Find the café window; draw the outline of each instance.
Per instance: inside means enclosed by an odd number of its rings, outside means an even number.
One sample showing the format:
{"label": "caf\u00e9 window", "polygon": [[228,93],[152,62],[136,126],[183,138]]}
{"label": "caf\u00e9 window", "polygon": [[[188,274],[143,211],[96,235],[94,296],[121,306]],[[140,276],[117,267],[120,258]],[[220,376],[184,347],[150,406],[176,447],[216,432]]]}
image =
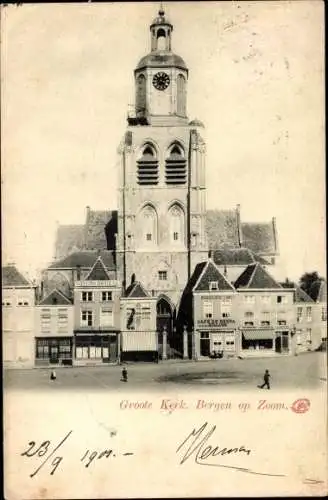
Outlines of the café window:
{"label": "caf\u00e9 window", "polygon": [[261,319],[261,325],[264,326],[269,326],[270,324],[270,313],[268,312],[262,312]]}
{"label": "caf\u00e9 window", "polygon": [[92,326],[93,324],[93,315],[92,311],[86,310],[81,312],[81,326],[85,327],[88,326]]}
{"label": "caf\u00e9 window", "polygon": [[267,295],[263,295],[262,297],[261,295],[261,302],[265,304],[267,304],[271,302],[271,296]]}
{"label": "caf\u00e9 window", "polygon": [[310,345],[312,342],[312,332],[310,328],[309,328],[307,329],[306,330],[306,335],[305,337],[306,343]]}
{"label": "caf\u00e9 window", "polygon": [[203,313],[204,317],[209,319],[213,317],[213,303],[209,301],[204,301],[203,304]]}
{"label": "caf\u00e9 window", "polygon": [[12,302],[11,301],[7,299],[7,300],[2,301],[2,306],[6,307],[10,307],[12,304]]}
{"label": "caf\u00e9 window", "polygon": [[112,291],[103,291],[102,294],[102,301],[105,302],[112,301]]}
{"label": "caf\u00e9 window", "polygon": [[288,297],[285,295],[278,295],[277,298],[277,303],[282,304],[287,304],[288,302]]}
{"label": "caf\u00e9 window", "polygon": [[81,294],[82,302],[89,302],[93,300],[93,295],[91,291],[83,291]]}
{"label": "caf\u00e9 window", "polygon": [[303,310],[303,308],[301,307],[297,307],[297,322],[302,322]]}
{"label": "caf\u00e9 window", "polygon": [[50,332],[51,320],[51,316],[50,309],[42,309],[41,314],[41,330],[43,333],[48,332]]}
{"label": "caf\u00e9 window", "polygon": [[29,305],[29,301],[27,299],[23,298],[19,298],[18,301],[18,306],[27,306]]}
{"label": "caf\u00e9 window", "polygon": [[310,307],[306,307],[306,320],[307,322],[311,322],[312,320],[312,308]]}
{"label": "caf\u00e9 window", "polygon": [[224,303],[222,303],[221,306],[221,316],[224,318],[229,318],[231,315],[231,305]]}

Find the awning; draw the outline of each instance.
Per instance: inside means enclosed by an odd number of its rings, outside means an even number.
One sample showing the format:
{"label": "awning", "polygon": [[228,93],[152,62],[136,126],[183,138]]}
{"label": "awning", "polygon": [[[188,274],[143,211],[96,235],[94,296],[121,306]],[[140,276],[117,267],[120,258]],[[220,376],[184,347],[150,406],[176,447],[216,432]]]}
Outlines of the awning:
{"label": "awning", "polygon": [[247,340],[260,340],[273,339],[274,337],[274,330],[270,329],[252,329],[248,330],[243,330],[242,333],[246,341]]}

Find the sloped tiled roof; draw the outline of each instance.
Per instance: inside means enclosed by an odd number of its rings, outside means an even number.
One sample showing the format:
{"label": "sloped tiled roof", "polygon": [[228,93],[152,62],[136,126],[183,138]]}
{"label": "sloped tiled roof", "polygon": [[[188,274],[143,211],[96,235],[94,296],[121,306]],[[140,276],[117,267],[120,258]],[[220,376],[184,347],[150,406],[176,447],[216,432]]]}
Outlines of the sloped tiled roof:
{"label": "sloped tiled roof", "polygon": [[60,291],[56,289],[54,289],[42,300],[40,301],[39,305],[71,305],[72,301],[65,295]]}
{"label": "sloped tiled roof", "polygon": [[106,281],[110,280],[110,277],[108,273],[100,256],[99,256],[93,266],[89,274],[86,276],[85,281]]}
{"label": "sloped tiled roof", "polygon": [[207,263],[206,261],[199,263],[196,265],[194,270],[185,288],[184,293],[184,294],[188,293],[192,291],[200,276]]}
{"label": "sloped tiled roof", "polygon": [[276,254],[278,249],[277,246],[277,238],[274,220],[270,222],[266,223],[241,223],[242,241],[242,245],[247,248],[248,248],[257,254]]}
{"label": "sloped tiled roof", "polygon": [[297,302],[314,302],[312,298],[301,288],[300,287],[296,287],[294,295],[294,301]]}
{"label": "sloped tiled roof", "polygon": [[265,289],[282,289],[282,287],[259,263],[255,263],[248,266],[237,279],[234,284],[235,288]]}
{"label": "sloped tiled roof", "polygon": [[68,255],[75,251],[82,250],[84,246],[85,225],[60,225],[57,229],[55,248],[55,260],[63,259]]}
{"label": "sloped tiled roof", "polygon": [[107,270],[115,270],[115,265],[114,256],[112,251],[105,250],[103,251],[83,251],[75,252],[60,260],[53,263],[49,266],[49,269],[70,269],[75,268],[79,266],[87,269],[92,267],[99,256],[100,256]]}
{"label": "sloped tiled roof", "polygon": [[315,302],[327,302],[327,284],[326,280],[321,279],[323,280],[317,280],[312,283],[310,290],[310,294],[312,298]]}
{"label": "sloped tiled roof", "polygon": [[149,295],[140,282],[135,282],[129,286],[126,291],[125,297],[132,298],[140,298],[149,297]]}
{"label": "sloped tiled roof", "polygon": [[239,247],[239,238],[238,217],[237,212],[234,208],[233,210],[208,210],[206,213],[206,230],[208,241],[208,245],[210,249],[216,249],[224,247],[231,248]]}
{"label": "sloped tiled roof", "polygon": [[194,288],[194,291],[200,291],[205,290],[209,291],[210,282],[218,282],[218,290],[221,291],[234,290],[234,288],[223,275],[215,264],[212,260],[208,260],[205,267],[204,267],[200,276]]}
{"label": "sloped tiled roof", "polygon": [[269,265],[270,263],[260,256],[256,255],[250,250],[246,248],[237,248],[233,249],[224,249],[214,250],[212,253],[212,257],[214,261],[217,265],[225,265],[229,266],[234,265],[247,265],[253,263],[258,262],[264,265]]}
{"label": "sloped tiled roof", "polygon": [[32,284],[17,270],[16,266],[12,265],[7,265],[9,266],[3,266],[2,269],[2,287],[6,287],[6,286],[10,287],[17,286],[28,286],[32,287]]}

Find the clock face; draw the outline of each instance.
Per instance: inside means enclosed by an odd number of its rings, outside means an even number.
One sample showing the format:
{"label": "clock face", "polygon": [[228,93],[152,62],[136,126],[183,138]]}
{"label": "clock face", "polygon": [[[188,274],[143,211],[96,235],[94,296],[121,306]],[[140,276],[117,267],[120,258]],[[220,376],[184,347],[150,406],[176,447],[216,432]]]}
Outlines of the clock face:
{"label": "clock face", "polygon": [[156,89],[159,90],[163,91],[164,90],[168,87],[170,83],[170,79],[169,75],[163,72],[159,72],[155,74],[153,78],[153,84]]}

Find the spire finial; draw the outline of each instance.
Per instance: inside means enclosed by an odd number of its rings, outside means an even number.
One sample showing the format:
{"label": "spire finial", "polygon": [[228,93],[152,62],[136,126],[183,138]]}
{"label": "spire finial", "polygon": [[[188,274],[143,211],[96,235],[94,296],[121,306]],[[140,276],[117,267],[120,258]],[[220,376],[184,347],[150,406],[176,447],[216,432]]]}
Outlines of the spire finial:
{"label": "spire finial", "polygon": [[160,3],[159,16],[164,16],[165,12],[163,6],[163,2]]}

